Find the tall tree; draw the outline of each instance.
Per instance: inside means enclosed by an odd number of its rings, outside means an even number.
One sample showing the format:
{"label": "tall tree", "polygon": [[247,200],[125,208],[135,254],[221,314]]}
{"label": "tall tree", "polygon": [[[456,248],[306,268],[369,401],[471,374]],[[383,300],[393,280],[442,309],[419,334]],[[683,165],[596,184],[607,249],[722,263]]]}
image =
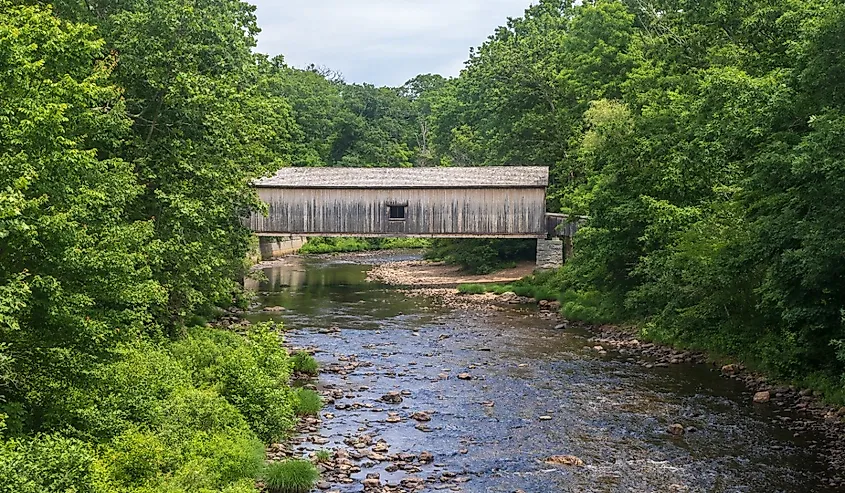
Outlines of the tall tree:
{"label": "tall tree", "polygon": [[92,26],[59,21],[49,9],[0,1],[0,125],[0,341],[0,405],[5,399],[18,404],[29,429],[37,430],[58,420],[68,423],[74,395],[68,388],[91,385],[90,372],[110,357],[115,344],[149,329],[151,309],[165,305],[165,291],[152,279],[149,258],[154,255],[152,222],[127,220],[133,205],[144,192],[136,179],[132,164],[111,155],[131,133],[120,91],[110,81],[116,58],[103,56],[103,43]]}
{"label": "tall tree", "polygon": [[143,188],[132,209],[137,219],[153,220],[155,235],[152,262],[155,277],[168,291],[168,305],[159,317],[169,325],[177,324],[192,311],[211,304],[225,304],[231,301],[235,278],[247,249],[250,233],[243,225],[243,218],[261,207],[250,187],[250,181],[291,162],[295,127],[290,105],[281,97],[271,97],[258,91],[259,77],[257,58],[252,54],[258,30],[253,6],[241,1],[175,0],[80,2],[71,0],[55,2],[61,13],[95,23],[118,61],[113,77],[125,89],[126,108],[132,120],[133,135],[119,153],[134,165]]}

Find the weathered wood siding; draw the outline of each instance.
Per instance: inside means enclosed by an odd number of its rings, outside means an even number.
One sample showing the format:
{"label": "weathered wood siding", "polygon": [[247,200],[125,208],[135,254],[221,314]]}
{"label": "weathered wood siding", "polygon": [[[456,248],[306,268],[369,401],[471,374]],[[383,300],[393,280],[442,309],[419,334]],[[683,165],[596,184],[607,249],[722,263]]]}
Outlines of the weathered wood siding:
{"label": "weathered wood siding", "polygon": [[[255,215],[250,219],[250,226],[257,234],[298,234],[314,236],[388,236],[453,237],[511,237],[540,238],[546,236],[545,199],[545,187],[528,188],[430,188],[384,189],[292,188],[258,188],[259,195],[269,206],[269,216]],[[389,205],[407,205],[405,220],[389,220]]]}

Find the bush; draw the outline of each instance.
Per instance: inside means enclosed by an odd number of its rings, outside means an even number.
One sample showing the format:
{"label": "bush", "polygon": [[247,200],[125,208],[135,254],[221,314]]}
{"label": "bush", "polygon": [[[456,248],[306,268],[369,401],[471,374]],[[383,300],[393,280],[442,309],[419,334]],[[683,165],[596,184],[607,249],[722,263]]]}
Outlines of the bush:
{"label": "bush", "polygon": [[95,454],[90,446],[78,440],[57,435],[36,435],[28,438],[13,439],[0,443],[0,493],[36,493],[65,491],[79,493],[95,493]]}
{"label": "bush", "polygon": [[426,254],[426,258],[459,265],[470,272],[478,274],[485,274],[511,265],[516,261],[534,259],[536,254],[536,240],[508,239],[488,240],[470,239],[461,239],[457,240],[434,240],[430,249]]}
{"label": "bush", "polygon": [[97,440],[107,440],[138,424],[154,422],[160,419],[163,405],[174,393],[193,387],[190,375],[165,347],[149,342],[139,342],[134,344],[121,347],[115,352],[119,359],[113,363],[105,366],[97,373],[96,390],[72,388],[67,391],[64,398],[68,402],[60,407],[69,409],[63,418],[83,434]]}
{"label": "bush", "polygon": [[250,426],[262,440],[269,442],[280,440],[293,426],[293,397],[288,386],[290,371],[287,353],[281,346],[278,336],[263,324],[252,327],[245,336],[222,330],[202,328],[192,329],[188,338],[173,345],[173,353],[188,369],[195,385],[199,387],[213,387],[245,416]]}
{"label": "bush", "polygon": [[314,357],[308,353],[303,351],[299,351],[291,355],[292,370],[297,373],[301,373],[316,376],[318,372],[318,364]]}
{"label": "bush", "polygon": [[308,493],[313,487],[319,478],[318,472],[316,468],[311,462],[303,460],[288,460],[281,462],[275,462],[268,465],[265,474],[265,484],[268,490],[272,493]]}
{"label": "bush", "polygon": [[609,298],[596,291],[567,291],[563,293],[561,300],[561,312],[566,318],[593,323],[611,323],[619,320],[619,310]]}
{"label": "bush", "polygon": [[254,479],[262,469],[265,449],[238,410],[212,390],[189,389],[179,392],[162,404],[162,412],[159,420],[144,427],[132,429],[115,438],[102,456],[112,489],[139,488],[151,488],[155,491],[218,491],[246,479]]}
{"label": "bush", "polygon": [[309,389],[298,388],[294,390],[295,403],[294,405],[295,413],[301,416],[318,414],[322,406],[322,399],[318,393]]}

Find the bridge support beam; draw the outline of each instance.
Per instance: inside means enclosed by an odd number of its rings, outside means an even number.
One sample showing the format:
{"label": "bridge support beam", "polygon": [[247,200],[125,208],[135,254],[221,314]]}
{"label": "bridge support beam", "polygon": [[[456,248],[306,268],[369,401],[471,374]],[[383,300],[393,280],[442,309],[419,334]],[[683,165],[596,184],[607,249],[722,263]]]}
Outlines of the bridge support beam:
{"label": "bridge support beam", "polygon": [[536,265],[538,269],[553,269],[561,267],[564,261],[564,241],[560,238],[555,238],[551,239],[537,239],[537,246]]}

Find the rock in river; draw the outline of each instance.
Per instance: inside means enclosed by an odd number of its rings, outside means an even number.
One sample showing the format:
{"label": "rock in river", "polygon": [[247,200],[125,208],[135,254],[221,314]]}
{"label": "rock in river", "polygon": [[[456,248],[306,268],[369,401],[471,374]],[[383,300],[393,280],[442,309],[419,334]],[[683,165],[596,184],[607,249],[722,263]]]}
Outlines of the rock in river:
{"label": "rock in river", "polygon": [[403,399],[400,392],[396,391],[392,391],[382,396],[380,400],[383,402],[393,404],[397,404],[402,403]]}
{"label": "rock in river", "polygon": [[549,464],[562,465],[571,466],[575,466],[579,467],[584,466],[584,462],[580,458],[570,455],[560,455],[558,456],[552,456],[548,458],[545,462]]}
{"label": "rock in river", "polygon": [[672,424],[667,427],[667,432],[675,436],[680,436],[684,434],[686,430],[685,429],[683,425],[676,423]]}
{"label": "rock in river", "polygon": [[762,391],[754,394],[753,398],[753,402],[756,403],[760,404],[761,403],[765,403],[769,401],[771,397],[771,395],[770,391]]}
{"label": "rock in river", "polygon": [[431,421],[431,417],[430,414],[422,411],[418,411],[420,412],[414,412],[410,417],[416,421],[425,422]]}

